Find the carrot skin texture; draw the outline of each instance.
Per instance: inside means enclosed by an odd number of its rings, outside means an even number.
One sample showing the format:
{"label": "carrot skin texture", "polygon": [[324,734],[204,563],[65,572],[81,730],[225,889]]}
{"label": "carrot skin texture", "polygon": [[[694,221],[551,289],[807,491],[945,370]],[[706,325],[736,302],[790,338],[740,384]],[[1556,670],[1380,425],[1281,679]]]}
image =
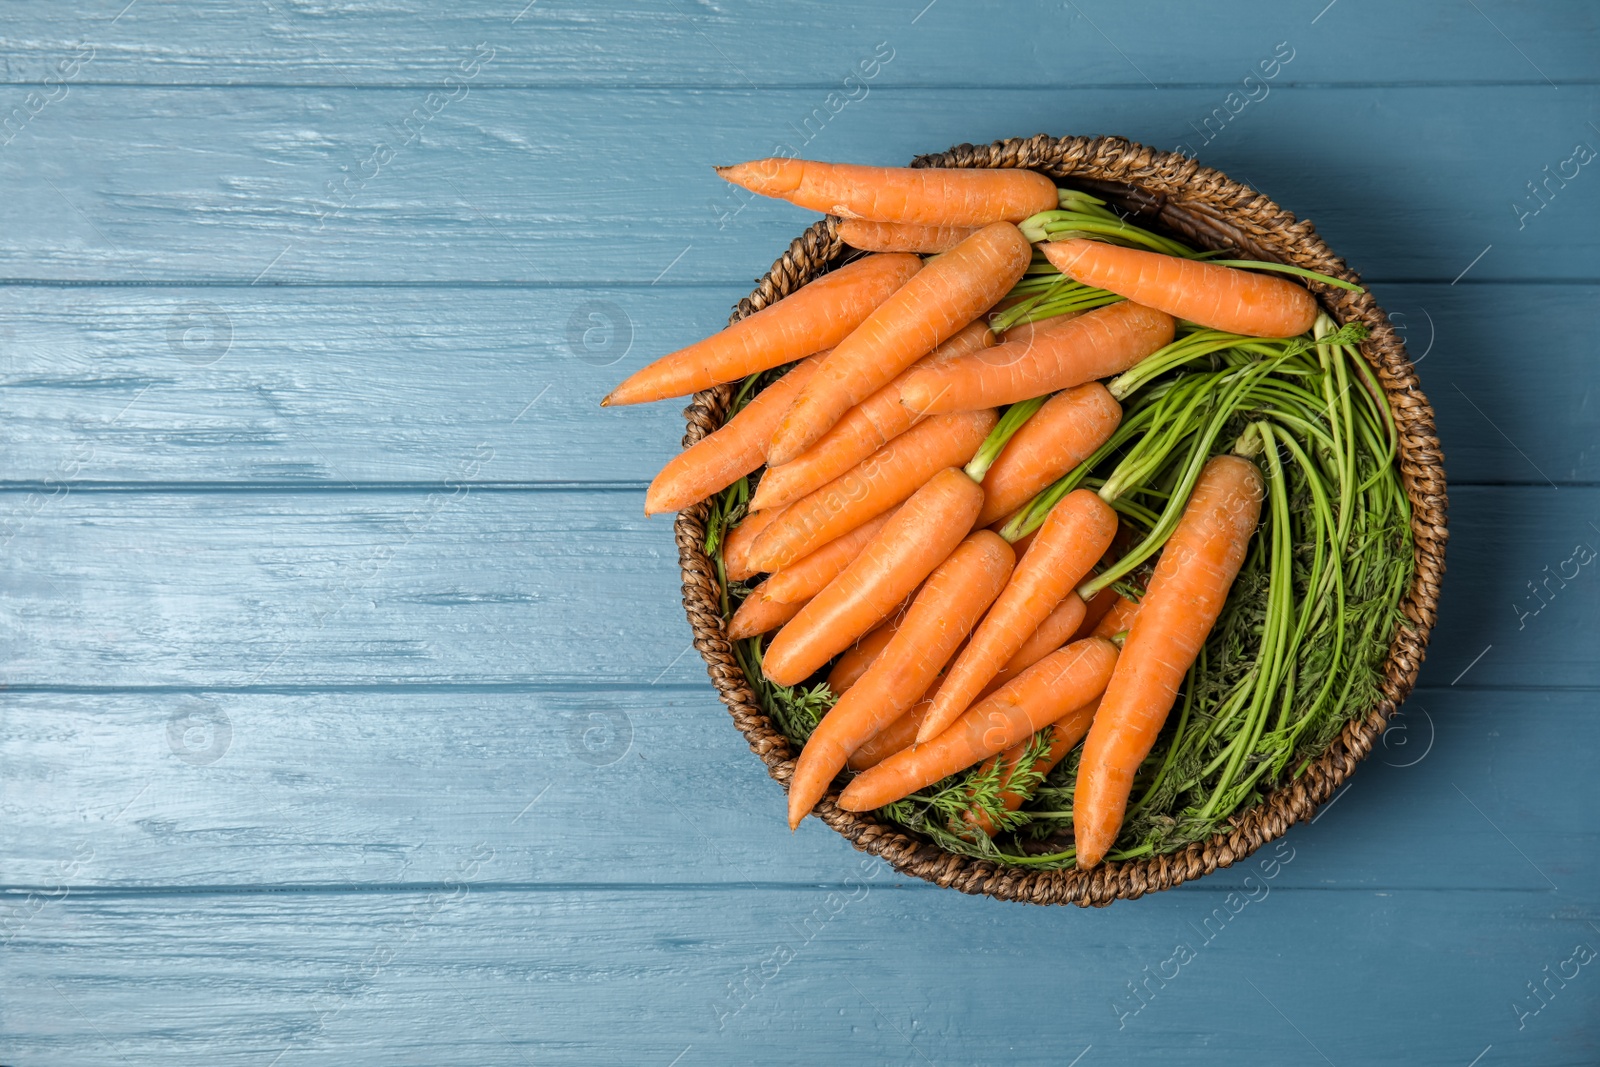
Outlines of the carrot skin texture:
{"label": "carrot skin texture", "polygon": [[998,419],[993,410],[929,419],[898,437],[840,477],[787,507],[783,518],[765,529],[751,549],[751,562],[761,570],[779,570],[911,496],[940,470],[968,462]]}
{"label": "carrot skin texture", "polygon": [[712,495],[763,465],[765,444],[780,416],[818,367],[822,355],[809,357],[762,391],[719,429],[669,460],[648,487],[645,500],[645,516],[681,510]]}
{"label": "carrot skin texture", "polygon": [[744,600],[729,621],[727,628],[728,640],[738,640],[766,633],[779,628],[799,613],[805,602],[788,603],[772,599],[764,595],[761,586],[756,586]]}
{"label": "carrot skin texture", "polygon": [[1021,278],[1031,258],[1031,246],[1014,225],[1004,222],[987,226],[929,264],[875,310],[854,332],[837,344],[782,417],[767,450],[768,464],[775,466],[795,460],[825,434],[851,408],[868,398],[929,352],[984,313]]}
{"label": "carrot skin texture", "polygon": [[1312,328],[1319,306],[1309,290],[1286,279],[1210,263],[1080,239],[1046,243],[1042,248],[1048,260],[1068,277],[1213,329],[1259,337],[1294,337]]}
{"label": "carrot skin texture", "polygon": [[917,492],[852,563],[773,638],[763,658],[764,673],[778,685],[797,685],[883,619],[947,558],[971,528],[982,498],[981,489],[958,468],[951,467],[935,475]]}
{"label": "carrot skin texture", "polygon": [[630,405],[685,395],[809,356],[835,346],[922,268],[920,259],[911,255],[867,256],[804,285],[793,294],[699,342],[660,358],[627,378],[600,402],[602,406]]}
{"label": "carrot skin texture", "polygon": [[[1050,746],[1034,765],[1041,775],[1046,775],[1065,758],[1087,733],[1101,700],[1097,698],[1088,704],[1073,711],[1047,728]],[[1000,802],[1005,811],[1016,811],[1028,797],[1027,793],[1007,788],[1030,743],[1031,738],[987,760],[979,771],[985,770],[997,760],[1004,762],[1001,779]],[[986,812],[969,809],[965,814],[965,822],[972,830],[991,837],[996,829]]]}
{"label": "carrot skin texture", "polygon": [[882,253],[899,252],[934,254],[945,252],[976,231],[977,227],[929,225],[913,223],[880,222],[861,219],[845,219],[839,226],[839,238],[846,244],[865,251]]}
{"label": "carrot skin texture", "polygon": [[981,530],[966,538],[927,580],[888,645],[823,718],[802,749],[789,785],[788,819],[792,830],[810,812],[853,751],[917,703],[959,644],[1006,582],[1015,560],[1011,547],[992,531]]}
{"label": "carrot skin texture", "polygon": [[[783,507],[828,483],[921,421],[923,417],[901,405],[898,386],[909,370],[848,411],[828,432],[794,461],[766,470],[751,501],[752,508]],[[995,345],[996,337],[983,321],[974,321],[913,364],[913,368],[932,366]]]}
{"label": "carrot skin texture", "polygon": [[967,710],[955,723],[930,741],[919,743],[891,756],[858,776],[842,793],[838,806],[853,812],[877,809],[1027,739],[1034,733],[1093,700],[1103,692],[1118,657],[1115,645],[1102,639],[1092,638],[1072,644],[1046,657],[1002,689]]}
{"label": "carrot skin texture", "polygon": [[1031,171],[1008,169],[913,168],[838,164],[783,158],[768,158],[715,169],[722,178],[761,195],[782,199],[798,206],[843,218],[926,225],[981,226],[1002,220],[1016,222],[1058,205],[1058,194],[1052,180]]}
{"label": "carrot skin texture", "polygon": [[937,688],[937,681],[925,697],[883,729],[856,749],[849,758],[846,765],[850,770],[859,772],[874,766],[890,756],[915,744],[915,735],[925,714],[932,705],[932,697]]}
{"label": "carrot skin texture", "polygon": [[984,527],[1008,515],[1056,480],[1076,467],[1110,437],[1121,421],[1122,408],[1105,387],[1097,381],[1066,389],[1050,398],[1021,428],[1006,445],[983,479],[986,501],[977,523]]}
{"label": "carrot skin texture", "polygon": [[1121,827],[1137,768],[1150,750],[1176,698],[1184,674],[1195,659],[1223,607],[1258,521],[1264,493],[1263,479],[1256,465],[1238,456],[1220,455],[1208,461],[1160,558],[1133,621],[1098,714],[1084,745],[1074,800],[1074,829],[1079,865],[1088,869],[1099,863],[1112,846]]}
{"label": "carrot skin texture", "polygon": [[904,618],[903,612],[896,612],[842,653],[830,670],[827,680],[830,691],[837,696],[842,696],[862,676],[893,638]]}
{"label": "carrot skin texture", "polygon": [[750,551],[762,532],[782,515],[784,509],[779,508],[762,511],[749,511],[739,524],[725,534],[722,546],[725,574],[729,581],[742,581],[762,571],[752,563]]}
{"label": "carrot skin texture", "polygon": [[1071,640],[1077,640],[1090,636],[1111,636],[1121,630],[1113,631],[1111,635],[1097,633],[1098,624],[1109,614],[1119,600],[1125,599],[1112,588],[1108,587],[1101,590],[1087,603],[1084,617],[1078,628],[1071,636]]}
{"label": "carrot skin texture", "polygon": [[1118,595],[1112,607],[1095,626],[1091,635],[1109,638],[1129,630],[1139,610],[1139,603]]}
{"label": "carrot skin texture", "polygon": [[1075,635],[1085,615],[1086,606],[1075,591],[1067,594],[1057,606],[1038,626],[1034,632],[985,686],[980,698],[998,689],[1044,657],[1076,639]]}
{"label": "carrot skin texture", "polygon": [[787,603],[802,602],[813,596],[841,573],[892,517],[897,509],[891,509],[828,543],[770,576],[763,585],[769,598]]}
{"label": "carrot skin texture", "polygon": [[[1062,321],[1053,319],[1037,323],[1025,340],[1008,341],[978,354],[911,374],[901,390],[901,402],[918,412],[933,414],[1013,403],[1121,373],[1172,341],[1176,322],[1166,313],[1127,300]],[[826,362],[803,391],[813,390],[826,371]]]}
{"label": "carrot skin texture", "polygon": [[959,717],[1069,593],[1110,545],[1118,526],[1117,514],[1091,490],[1075,490],[1056,505],[1019,563],[1011,581],[948,674],[932,712],[926,718],[919,733],[919,741],[927,741]]}

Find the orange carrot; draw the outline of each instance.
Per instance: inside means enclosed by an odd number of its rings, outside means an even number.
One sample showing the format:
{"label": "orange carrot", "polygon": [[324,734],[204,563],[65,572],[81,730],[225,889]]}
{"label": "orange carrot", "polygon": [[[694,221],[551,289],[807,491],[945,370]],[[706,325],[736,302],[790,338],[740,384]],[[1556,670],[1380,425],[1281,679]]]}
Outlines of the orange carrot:
{"label": "orange carrot", "polygon": [[830,670],[827,680],[830,691],[836,695],[843,695],[866,671],[892,639],[904,618],[904,610],[893,612],[884,622],[859,639],[841,654]]}
{"label": "orange carrot", "polygon": [[879,763],[890,756],[915,744],[915,735],[925,714],[932,706],[932,696],[937,686],[936,682],[928,695],[859,747],[851,755],[846,764],[852,771],[862,771]]}
{"label": "orange carrot", "polygon": [[1064,322],[1080,316],[1086,312],[1078,311],[1055,316],[1036,322],[1031,321],[1018,323],[1005,330],[999,339],[1001,343],[1014,343],[1031,344],[1035,334],[1041,331],[1047,333],[1052,332]]}
{"label": "orange carrot", "polygon": [[957,467],[941,470],[919,489],[856,559],[773,638],[764,657],[764,673],[781,686],[798,684],[883,619],[952,552],[971,528],[982,498],[981,489]]}
{"label": "orange carrot", "polygon": [[986,499],[977,524],[984,527],[1010,514],[1047,486],[1077,466],[1110,437],[1121,421],[1121,406],[1100,382],[1092,382],[1064,390],[1049,399],[1013,436],[982,479]]}
{"label": "orange carrot", "polygon": [[1015,222],[1058,205],[1058,194],[1052,180],[1034,172],[1010,169],[902,168],[839,164],[783,158],[768,158],[716,169],[721,177],[758,194],[782,199],[801,207],[849,219],[951,226],[980,226],[1003,220]]}
{"label": "orange carrot", "polygon": [[996,413],[990,410],[929,419],[893,440],[845,474],[789,506],[783,518],[764,531],[750,552],[753,563],[765,571],[781,569],[907,498],[943,468],[967,463],[997,421]]}
{"label": "orange carrot", "polygon": [[[901,389],[901,401],[919,413],[939,413],[1013,403],[1123,372],[1173,339],[1175,322],[1168,314],[1126,300],[1064,321],[1052,319],[1038,323],[1026,341],[1008,341],[984,352],[913,373]],[[824,380],[829,363],[844,348],[839,346],[800,393],[802,398]]]}
{"label": "orange carrot", "polygon": [[1202,471],[1170,539],[1166,542],[1126,639],[1120,659],[1084,747],[1074,799],[1074,827],[1078,865],[1087,868],[1098,864],[1113,844],[1120,829],[1136,771],[1149,752],[1175,700],[1181,680],[1199,652],[1222,609],[1258,521],[1264,490],[1261,474],[1252,462],[1232,454],[1213,457]]}
{"label": "orange carrot", "polygon": [[774,466],[793,461],[826,433],[845,414],[987,310],[1021,277],[1031,258],[1031,246],[1013,224],[997,222],[982,229],[930,263],[870,315],[854,332],[837,344],[783,416],[767,450],[768,463]]}
{"label": "orange carrot", "polygon": [[762,532],[784,513],[784,508],[748,512],[737,526],[726,533],[723,540],[722,551],[726,576],[729,581],[741,581],[760,573],[760,568],[754,565],[749,552]]}
{"label": "orange carrot", "polygon": [[953,226],[934,226],[911,223],[880,222],[856,219],[845,219],[839,226],[839,237],[846,245],[871,252],[904,252],[934,254],[945,252],[973,233],[977,227]]}
{"label": "orange carrot", "polygon": [[[839,476],[922,419],[900,403],[898,383],[904,379],[903,374],[847,412],[822,438],[791,462],[766,470],[750,503],[755,509],[779,506],[795,501]],[[995,345],[995,335],[982,320],[969,324],[914,364],[913,368],[931,366]]]}
{"label": "orange carrot", "polygon": [[1085,284],[1101,288],[1178,317],[1218,330],[1259,337],[1294,337],[1312,328],[1319,307],[1309,290],[1286,279],[1224,266],[1082,239],[1043,244],[1044,254],[1063,274]]}
{"label": "orange carrot", "polygon": [[717,334],[657,360],[628,377],[600,402],[604,406],[635,404],[686,395],[808,356],[832,347],[858,327],[880,305],[920,270],[921,260],[911,255],[867,256],[808,283],[789,296],[733,324]]}
{"label": "orange carrot", "polygon": [[1128,631],[1139,609],[1139,604],[1125,597],[1118,595],[1113,606],[1095,626],[1092,631],[1093,636],[1111,638],[1118,634]]}
{"label": "orange carrot", "polygon": [[[1095,632],[1098,625],[1104,617],[1108,615],[1118,601],[1123,599],[1114,588],[1107,587],[1101,590],[1087,603],[1085,614],[1077,630],[1071,635],[1071,640],[1078,640],[1088,636],[1112,636],[1121,630],[1113,631],[1111,635],[1099,634]],[[1115,550],[1115,539],[1112,546]]]}
{"label": "orange carrot", "polygon": [[1054,507],[1018,566],[1011,581],[950,671],[933,708],[919,731],[918,742],[926,742],[956,720],[1069,593],[1075,596],[1074,587],[1108,548],[1117,528],[1117,514],[1091,490],[1082,489],[1072,492]]}
{"label": "orange carrot", "polygon": [[892,517],[896,509],[891,509],[848,532],[770,576],[764,584],[767,597],[780,601],[792,603],[809,599],[841,573]]}
{"label": "orange carrot", "polygon": [[765,582],[753,589],[735,612],[727,625],[727,637],[731,640],[738,640],[769,632],[778,628],[794,617],[804,605],[804,601],[789,603],[775,600],[762,594]]}
{"label": "orange carrot", "polygon": [[[1033,768],[1042,778],[1063,760],[1087,733],[1101,701],[1097,698],[1046,728],[1049,748],[1033,763]],[[999,755],[990,757],[980,768],[979,773],[987,772],[996,761],[1002,761],[999,800],[1004,811],[1016,811],[1031,793],[1011,787],[1013,776],[1032,741],[1030,737]],[[987,812],[981,809],[969,809],[963,816],[968,827],[987,836],[993,836],[995,827]]]}
{"label": "orange carrot", "polygon": [[1033,633],[985,686],[985,696],[1006,684],[1039,660],[1075,639],[1074,635],[1084,617],[1086,606],[1075,591],[1066,595],[1059,604],[1039,625]]}
{"label": "orange carrot", "polygon": [[683,509],[710,496],[763,465],[765,446],[778,419],[816,369],[823,354],[807,358],[763,390],[720,428],[668,461],[646,490],[645,516]]}
{"label": "orange carrot", "polygon": [[993,531],[981,530],[965,539],[927,580],[892,639],[853,687],[827,712],[802,749],[789,785],[788,817],[791,828],[795,828],[826,791],[830,781],[845,765],[850,753],[918,702],[962,639],[1004,586],[1015,561],[1011,547]]}
{"label": "orange carrot", "polygon": [[1103,692],[1118,657],[1115,645],[1102,639],[1088,638],[1052,653],[1002,689],[967,710],[957,721],[930,742],[917,744],[891,756],[858,776],[842,793],[838,805],[848,811],[872,811],[1021,742],[1045,726],[1088,704]]}

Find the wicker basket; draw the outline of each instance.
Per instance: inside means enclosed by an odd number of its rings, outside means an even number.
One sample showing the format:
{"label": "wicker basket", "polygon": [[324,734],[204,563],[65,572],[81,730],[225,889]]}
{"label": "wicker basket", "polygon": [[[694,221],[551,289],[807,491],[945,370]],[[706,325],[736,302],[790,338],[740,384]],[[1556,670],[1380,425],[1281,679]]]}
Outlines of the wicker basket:
{"label": "wicker basket", "polygon": [[[1362,321],[1370,331],[1361,351],[1375,369],[1399,429],[1401,478],[1413,508],[1416,575],[1402,605],[1403,618],[1384,664],[1380,701],[1349,722],[1328,749],[1303,772],[1236,816],[1229,829],[1170,853],[1080,870],[1036,871],[955,855],[869,813],[851,813],[836,807],[837,789],[820,803],[815,813],[859,849],[882,857],[899,871],[964,892],[1033,903],[1099,906],[1168,888],[1235,863],[1317,810],[1366,757],[1415,681],[1434,622],[1446,544],[1446,482],[1432,410],[1389,319],[1369,295],[1312,283],[1311,287],[1336,322]],[[1248,258],[1291,264],[1353,281],[1359,280],[1306,223],[1247,187],[1182,155],[1162,152],[1120,138],[1038,137],[964,146],[913,161],[918,167],[1027,168],[1094,193],[1204,248],[1234,248]],[[700,504],[680,514],[675,529],[682,570],[685,608],[712,680],[737,725],[774,779],[788,786],[796,753],[760,707],[732,652],[721,615],[715,567],[703,551],[708,505]],[[828,217],[809,228],[772,267],[730,317],[734,322],[782,298],[825,271],[843,253],[836,218]],[[686,447],[722,425],[732,390],[727,385],[698,393],[687,411]]]}

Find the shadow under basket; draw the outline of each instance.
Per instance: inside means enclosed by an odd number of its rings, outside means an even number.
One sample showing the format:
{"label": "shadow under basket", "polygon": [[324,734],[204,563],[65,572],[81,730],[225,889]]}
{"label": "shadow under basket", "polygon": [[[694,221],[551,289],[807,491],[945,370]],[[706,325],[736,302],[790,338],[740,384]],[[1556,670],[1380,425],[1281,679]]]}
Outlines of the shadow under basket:
{"label": "shadow under basket", "polygon": [[[1401,480],[1411,504],[1415,559],[1414,578],[1400,605],[1402,618],[1381,669],[1380,700],[1351,719],[1326,750],[1295,778],[1279,783],[1217,833],[1169,853],[1104,864],[1094,869],[1035,870],[956,855],[868,812],[852,813],[837,807],[837,788],[821,801],[814,813],[859,849],[881,857],[899,871],[962,892],[1031,903],[1100,906],[1175,886],[1237,862],[1315,812],[1367,756],[1415,682],[1435,618],[1446,543],[1446,480],[1433,415],[1400,339],[1372,296],[1312,282],[1308,285],[1335,322],[1362,322],[1369,332],[1360,350],[1375,371],[1398,429]],[[1171,232],[1204,249],[1232,248],[1247,258],[1293,265],[1359,283],[1359,278],[1323,243],[1313,227],[1249,188],[1188,158],[1112,137],[1038,137],[964,146],[914,160],[913,167],[1030,169],[1097,195],[1146,224]],[[709,506],[703,502],[681,513],[674,525],[683,577],[683,599],[697,648],[734,723],[777,781],[787,786],[795,767],[795,746],[770,722],[737,661],[721,615],[716,567],[703,550]],[[824,273],[845,255],[835,217],[816,223],[794,241],[732,314],[730,323],[761,310]],[[723,386],[697,393],[686,413],[686,447],[722,426],[734,388]]]}

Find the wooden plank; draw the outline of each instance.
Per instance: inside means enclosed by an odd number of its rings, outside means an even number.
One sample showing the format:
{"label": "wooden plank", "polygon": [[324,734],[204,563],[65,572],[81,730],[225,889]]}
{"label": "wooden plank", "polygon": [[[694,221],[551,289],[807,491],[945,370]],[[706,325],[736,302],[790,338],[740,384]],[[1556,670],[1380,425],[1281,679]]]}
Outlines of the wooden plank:
{"label": "wooden plank", "polygon": [[[3,878],[8,887],[190,889],[268,882],[296,886],[424,886],[446,882],[484,841],[499,858],[475,883],[542,888],[579,885],[828,883],[843,879],[857,862],[848,844],[814,819],[791,835],[784,822],[781,794],[707,689],[648,688],[510,692],[478,689],[318,692],[33,692],[8,695],[0,753],[7,772],[0,794],[8,829]],[[1289,839],[1302,858],[1276,884],[1298,888],[1534,890],[1596,884],[1600,837],[1588,815],[1598,792],[1585,768],[1600,739],[1591,692],[1443,689],[1419,692],[1344,793]],[[1205,879],[1211,889],[1243,887],[1249,865]]]}
{"label": "wooden plank", "polygon": [[[406,683],[641,684],[703,680],[680,604],[677,554],[668,519],[641,519],[639,492],[499,491],[449,491],[144,493],[16,491],[0,494],[0,586],[7,611],[0,618],[0,682],[13,686],[315,686]],[[1424,676],[1430,683],[1481,686],[1600,686],[1600,671],[1586,637],[1600,621],[1594,576],[1600,531],[1591,526],[1600,494],[1595,488],[1468,487],[1454,491],[1450,557],[1439,626]]]}
{"label": "wooden plank", "polygon": [[[1115,132],[1166,148],[1198,139],[1193,130],[1226,99],[1218,88],[1048,90],[886,89],[804,131],[821,100],[818,90],[475,90],[463,84],[454,102],[416,89],[157,89],[85,86],[33,116],[0,155],[0,178],[12,192],[0,205],[0,279],[258,283],[527,281],[539,284],[741,282],[758,275],[814,216],[785,204],[748,201],[714,177],[709,165],[790,150],[830,158],[893,163],[952,144],[1037,132]],[[1569,163],[1570,181],[1552,177],[1546,207],[1527,187],[1572,158],[1576,142],[1599,146],[1585,95],[1538,85],[1446,88],[1284,88],[1234,118],[1197,151],[1201,160],[1253,184],[1317,223],[1332,245],[1369,278],[1381,280],[1591,279],[1600,200],[1583,192],[1588,166]]]}
{"label": "wooden plank", "polygon": [[[681,401],[603,412],[597,402],[624,374],[723,325],[728,308],[748,289],[730,285],[685,288],[516,289],[0,287],[0,445],[8,483],[415,484],[646,483],[682,440]],[[1588,390],[1550,386],[1587,380],[1594,286],[1520,286],[1504,299],[1486,301],[1480,287],[1388,284],[1375,290],[1407,335],[1435,406],[1453,483],[1600,481],[1600,454],[1567,429],[1585,419]],[[462,457],[494,455],[464,478]]]}
{"label": "wooden plank", "polygon": [[[1277,890],[1277,883],[1302,860],[1290,849],[1256,873],[1251,895],[1184,890],[1090,914],[996,903],[939,890],[895,891],[872,866],[843,884],[790,890],[496,893],[447,884],[430,892],[137,896],[73,894],[38,907],[8,945],[3,1039],[12,1062],[261,1064],[466,1063],[480,1064],[717,1063],[1070,1064],[1146,1064],[1165,1056],[1193,1063],[1466,1064],[1492,1047],[1496,1063],[1592,1064],[1600,984],[1594,976],[1593,886],[1568,893],[1397,892],[1392,894]],[[505,861],[487,849],[470,865],[488,871]],[[1559,972],[1550,982],[1540,1001],[1527,986]]]}
{"label": "wooden plank", "polygon": [[504,3],[466,11],[409,0],[337,12],[310,5],[237,5],[218,0],[198,0],[180,5],[140,5],[118,16],[123,4],[111,1],[96,15],[47,5],[20,9],[7,18],[5,80],[11,84],[41,82],[88,43],[95,47],[81,81],[153,84],[436,84],[481,40],[497,49],[489,79],[498,84],[812,85],[844,89],[843,78],[883,40],[894,57],[869,84],[1000,86],[1236,84],[1287,39],[1294,57],[1279,78],[1327,83],[1443,80],[1453,82],[1590,80],[1597,29],[1593,10],[1582,3],[1528,5],[1500,2],[1433,10],[1347,1],[1331,11],[1314,2],[1287,5],[1250,0],[1231,9],[1227,21],[1199,17],[1185,4],[1168,2],[1134,11],[1101,2],[1067,7],[1038,0],[1011,5],[1000,27],[981,9],[950,5],[933,8],[921,0],[863,7],[830,0],[808,0],[756,10],[633,2],[607,4],[601,13],[568,3]]}

